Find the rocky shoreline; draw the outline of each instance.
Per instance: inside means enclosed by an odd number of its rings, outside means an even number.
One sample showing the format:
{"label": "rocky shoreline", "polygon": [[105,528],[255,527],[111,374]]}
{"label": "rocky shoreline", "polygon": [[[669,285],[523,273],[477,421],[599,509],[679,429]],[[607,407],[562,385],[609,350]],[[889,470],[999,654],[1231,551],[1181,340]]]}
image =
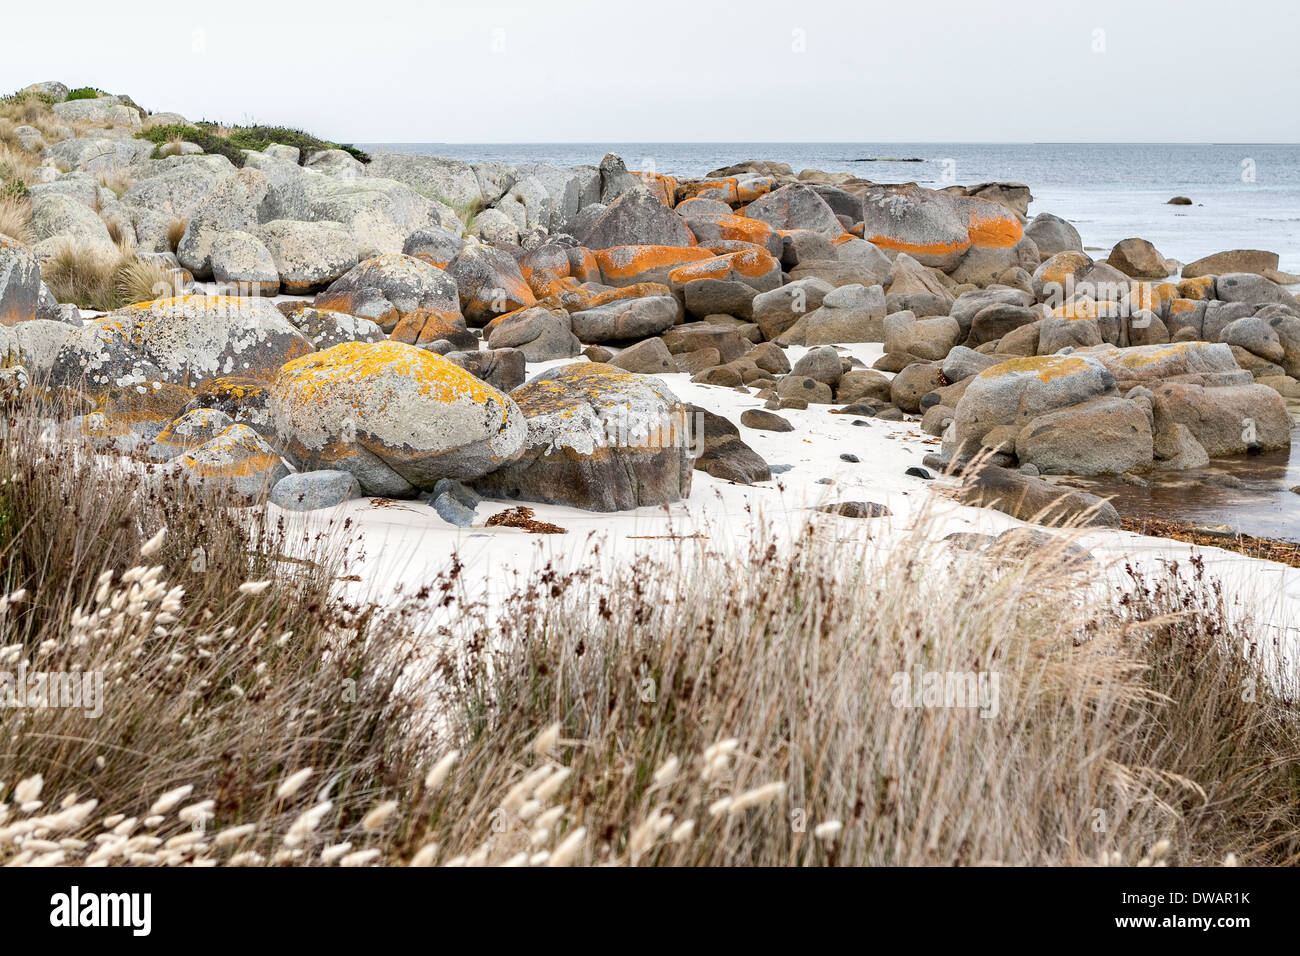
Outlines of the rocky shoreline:
{"label": "rocky shoreline", "polygon": [[[933,191],[751,160],[691,180],[632,170],[611,153],[597,167],[518,166],[276,143],[232,152],[208,152],[181,131],[212,144],[218,133],[174,115],[147,115],[124,96],[81,96],[50,82],[4,100],[5,185],[26,235],[0,235],[0,345],[4,394],[57,398],[67,435],[105,452],[136,457],[295,511],[327,507],[359,495],[429,499],[448,523],[471,526],[480,496],[612,512],[689,498],[694,470],[741,484],[773,479],[751,436],[793,428],[782,411],[816,409],[866,420],[909,421],[938,441],[929,469],[965,475],[958,500],[1028,519],[1121,526],[1115,508],[1088,493],[1060,488],[1056,476],[1140,475],[1202,468],[1213,459],[1290,448],[1300,387],[1300,305],[1273,253],[1235,249],[1182,265],[1135,237],[1095,261],[1071,224],[1046,212],[1029,218],[1030,187],[998,182]],[[146,296],[102,310],[67,300],[53,275],[88,270],[107,258],[156,280]],[[765,404],[732,420],[702,405],[684,403],[658,375],[685,373],[697,384],[747,393]],[[842,347],[880,342],[884,352],[869,368]],[[160,144],[146,134],[162,127],[179,135]]]}

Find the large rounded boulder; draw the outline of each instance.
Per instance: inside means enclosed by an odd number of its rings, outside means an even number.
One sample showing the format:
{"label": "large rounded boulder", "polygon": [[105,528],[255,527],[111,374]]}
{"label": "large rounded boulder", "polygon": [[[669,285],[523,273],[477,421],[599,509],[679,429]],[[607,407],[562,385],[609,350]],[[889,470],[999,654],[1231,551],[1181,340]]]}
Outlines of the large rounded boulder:
{"label": "large rounded boulder", "polygon": [[356,244],[345,228],[337,222],[303,222],[291,220],[273,220],[262,225],[257,233],[273,259],[284,291],[291,294],[304,294],[323,290],[358,264]]}
{"label": "large rounded boulder", "polygon": [[315,297],[314,304],[317,309],[347,313],[372,320],[390,334],[403,321],[417,314],[422,319],[454,320],[462,318],[456,281],[444,271],[422,260],[402,254],[384,254],[361,262]]}
{"label": "large rounded boulder", "polygon": [[746,207],[745,214],[748,218],[761,221],[778,230],[804,229],[817,233],[828,239],[835,239],[844,233],[844,227],[832,209],[813,186],[803,183],[791,183],[761,197]]}
{"label": "large rounded boulder", "polygon": [[687,247],[695,245],[695,238],[679,215],[644,188],[638,187],[622,195],[610,204],[587,229],[581,231],[577,236],[588,249],[599,250],[628,245],[649,245],[679,247]]}
{"label": "large rounded boulder", "polygon": [[255,297],[186,295],[133,305],[82,326],[64,341],[51,372],[53,384],[82,387],[92,392],[110,388],[160,383],[197,388],[217,377],[235,375],[268,381],[287,362],[313,351],[314,345],[267,300]]}
{"label": "large rounded boulder", "polygon": [[574,363],[550,370],[511,393],[527,421],[527,444],[520,459],[481,478],[475,486],[484,493],[519,500],[568,505],[588,510],[607,512],[671,502],[689,496],[692,468],[691,441],[687,406],[658,378],[635,374],[603,363]]}
{"label": "large rounded boulder", "polygon": [[270,182],[266,174],[254,169],[241,169],[218,182],[189,217],[185,231],[176,250],[181,265],[190,270],[196,278],[206,280],[212,278],[212,246],[217,237],[226,232],[253,232],[257,227],[259,206],[268,193]]}
{"label": "large rounded boulder", "polygon": [[1034,241],[1041,255],[1050,256],[1063,251],[1083,251],[1083,244],[1080,235],[1073,225],[1064,219],[1043,211],[1024,227],[1024,234]]}
{"label": "large rounded boulder", "polygon": [[[1054,411],[1115,393],[1115,381],[1110,371],[1098,359],[1079,355],[1050,355],[1007,360],[984,370],[971,381],[956,406],[952,436],[955,454],[962,456],[978,452],[991,432],[1001,427],[1012,444],[1021,429],[1035,419]],[[992,448],[1002,444],[995,439]]]}
{"label": "large rounded boulder", "polygon": [[223,490],[250,502],[258,500],[289,473],[277,453],[251,428],[242,424],[232,424],[214,438],[181,455],[174,460],[173,468],[206,490]]}
{"label": "large rounded boulder", "polygon": [[522,449],[527,431],[522,413],[512,400],[462,368],[426,350],[395,341],[372,343],[350,341],[286,364],[271,387],[268,407],[271,420],[284,451],[301,470],[336,469],[354,474],[367,494],[393,496],[413,494],[417,489],[430,489],[440,478],[475,479],[514,460]]}
{"label": "large rounded boulder", "polygon": [[482,324],[497,316],[534,305],[536,301],[514,258],[502,250],[482,245],[468,245],[459,252],[447,267],[447,272],[456,283],[460,300],[460,307],[466,319]]}
{"label": "large rounded boulder", "polygon": [[863,197],[864,238],[881,248],[908,254],[923,265],[949,270],[957,265],[971,245],[968,225],[950,195],[910,185],[900,186],[877,186],[868,188]]}

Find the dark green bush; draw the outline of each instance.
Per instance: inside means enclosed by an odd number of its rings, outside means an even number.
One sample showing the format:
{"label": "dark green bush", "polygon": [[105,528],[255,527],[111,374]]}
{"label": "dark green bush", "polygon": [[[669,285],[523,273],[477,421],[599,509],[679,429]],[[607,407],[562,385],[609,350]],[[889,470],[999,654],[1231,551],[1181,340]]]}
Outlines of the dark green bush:
{"label": "dark green bush", "polygon": [[84,99],[96,99],[106,95],[104,91],[91,87],[84,87],[71,90],[66,97],[68,101]]}

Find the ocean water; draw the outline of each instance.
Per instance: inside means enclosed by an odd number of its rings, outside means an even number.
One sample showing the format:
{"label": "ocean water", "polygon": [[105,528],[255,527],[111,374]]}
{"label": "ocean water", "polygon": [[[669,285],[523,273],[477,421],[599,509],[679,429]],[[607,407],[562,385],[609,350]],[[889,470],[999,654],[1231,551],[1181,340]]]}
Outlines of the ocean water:
{"label": "ocean water", "polygon": [[[543,162],[561,166],[597,164],[606,152],[619,153],[631,169],[650,169],[668,175],[697,177],[722,166],[749,159],[787,162],[795,172],[807,168],[850,173],[880,183],[916,182],[930,188],[1008,179],[1028,184],[1034,197],[1029,214],[1048,211],[1074,222],[1087,246],[1104,252],[1121,239],[1137,236],[1151,240],[1164,255],[1185,262],[1225,249],[1256,248],[1278,252],[1283,270],[1300,273],[1300,144],[906,144],[806,143],[400,144],[362,144],[367,149],[510,163]],[[1194,206],[1169,206],[1166,201],[1177,194],[1190,197]]]}

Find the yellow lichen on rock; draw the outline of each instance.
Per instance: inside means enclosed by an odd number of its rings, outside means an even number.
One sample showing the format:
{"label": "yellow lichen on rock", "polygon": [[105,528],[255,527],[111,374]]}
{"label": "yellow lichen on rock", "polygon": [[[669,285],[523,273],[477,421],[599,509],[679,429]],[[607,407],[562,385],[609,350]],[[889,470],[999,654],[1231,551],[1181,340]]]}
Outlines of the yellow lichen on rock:
{"label": "yellow lichen on rock", "polygon": [[1080,357],[1048,355],[1046,356],[1034,356],[1011,359],[989,368],[979,374],[980,379],[990,379],[1017,373],[1034,373],[1041,381],[1046,382],[1084,371],[1090,367],[1090,363]]}
{"label": "yellow lichen on rock", "polygon": [[311,402],[320,390],[331,389],[350,379],[367,379],[382,371],[409,378],[415,382],[420,395],[438,402],[449,402],[463,397],[479,403],[496,399],[497,394],[491,387],[460,367],[426,350],[402,343],[388,341],[375,343],[349,342],[292,361],[283,365],[277,387],[283,382],[293,382],[299,400]]}

